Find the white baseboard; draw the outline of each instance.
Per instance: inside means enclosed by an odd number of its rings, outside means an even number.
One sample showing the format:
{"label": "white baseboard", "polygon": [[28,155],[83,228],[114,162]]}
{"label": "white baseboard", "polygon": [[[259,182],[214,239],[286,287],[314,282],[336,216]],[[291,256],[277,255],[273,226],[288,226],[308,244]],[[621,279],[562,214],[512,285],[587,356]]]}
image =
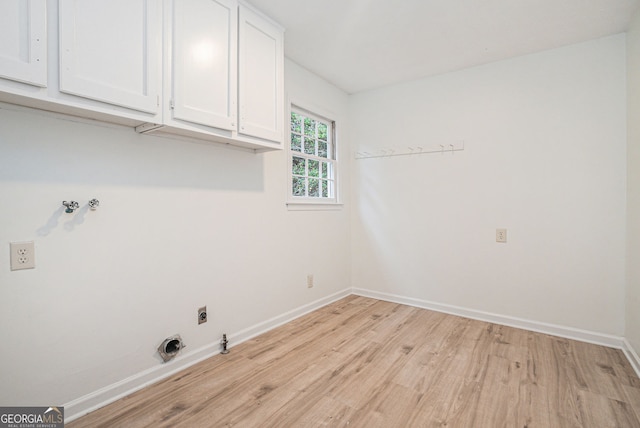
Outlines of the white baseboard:
{"label": "white baseboard", "polygon": [[437,303],[414,298],[407,297],[358,288],[353,288],[353,294],[377,299],[431,310],[463,317],[522,329],[546,334],[625,350],[622,337],[621,337],[562,326],[486,312],[450,305]]}
{"label": "white baseboard", "polygon": [[622,349],[638,377],[640,377],[640,357],[636,351],[626,338],[623,341],[623,345]]}
{"label": "white baseboard", "polygon": [[[95,410],[170,376],[212,356],[219,354],[219,344],[210,344],[179,356],[168,363],[152,367],[139,373],[74,400],[64,404],[65,414],[65,422],[70,422]],[[306,314],[352,294],[351,289],[346,289],[315,301],[260,323],[234,334],[227,335],[230,341],[230,348]]]}
{"label": "white baseboard", "polygon": [[[616,348],[621,349],[640,378],[640,358],[637,352],[625,338],[616,336],[518,318],[407,297],[358,288],[343,290],[280,315],[228,336],[233,347],[306,314],[352,294],[431,310],[435,311],[556,336]],[[65,421],[69,422],[132,393],[172,375],[210,357],[219,354],[219,345],[211,344],[184,354],[167,364],[156,366],[139,373],[65,404]]]}
{"label": "white baseboard", "polygon": [[229,336],[232,339],[234,344],[239,344],[282,325],[311,312],[336,301],[353,294],[351,289],[346,289],[310,303],[293,310],[260,323]]}
{"label": "white baseboard", "polygon": [[70,422],[93,411],[163,379],[189,367],[203,360],[219,353],[219,346],[212,344],[178,356],[173,360],[165,364],[155,366],[81,397],[64,404],[65,414],[65,422]]}

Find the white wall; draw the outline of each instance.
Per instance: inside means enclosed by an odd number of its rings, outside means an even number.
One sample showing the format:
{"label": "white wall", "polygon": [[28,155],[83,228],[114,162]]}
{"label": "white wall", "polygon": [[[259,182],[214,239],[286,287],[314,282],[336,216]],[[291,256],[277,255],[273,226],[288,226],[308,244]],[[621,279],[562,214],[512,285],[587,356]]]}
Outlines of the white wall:
{"label": "white wall", "polygon": [[[285,151],[257,155],[212,145],[135,134],[132,130],[2,105],[0,109],[0,244],[0,327],[6,347],[0,355],[2,374],[0,405],[62,404],[160,365],[155,349],[166,336],[180,332],[187,343],[186,353],[217,343],[222,333],[234,333],[353,286],[413,298],[616,335],[625,334],[636,349],[640,349],[640,321],[636,308],[640,299],[640,273],[633,261],[640,255],[640,192],[634,183],[640,182],[640,129],[631,120],[640,110],[638,71],[638,16],[629,38],[629,88],[625,89],[625,37],[616,36],[355,95],[349,100],[345,94],[287,60],[286,83],[290,99],[334,117],[339,127],[343,210],[288,212],[284,203],[288,187]],[[464,139],[465,152],[353,161],[355,151],[447,144]],[[36,240],[36,270],[9,272],[8,242]],[[625,332],[625,196],[629,198],[627,319]],[[626,89],[629,103],[629,194],[626,187]],[[77,199],[84,207],[73,216],[62,212],[61,200]],[[197,307],[207,304],[210,322],[198,327],[195,321]],[[508,227],[508,244],[494,243],[496,227]],[[95,196],[103,205],[95,212],[86,211],[86,202]],[[306,288],[306,274],[314,273],[316,287]]]}
{"label": "white wall", "polygon": [[625,336],[636,352],[640,352],[640,10],[635,16],[627,36],[627,128],[628,136],[627,151],[628,185],[627,202],[627,286],[626,309],[626,325]]}
{"label": "white wall", "polygon": [[[349,210],[318,212],[288,212],[285,203],[288,186],[286,151],[255,154],[216,146],[136,134],[132,129],[91,123],[67,117],[2,105],[0,111],[0,327],[2,335],[0,405],[23,405],[63,404],[161,364],[156,349],[164,338],[179,332],[187,345],[185,353],[219,342],[223,332],[232,334],[350,287]],[[286,87],[292,97],[313,100],[325,110],[333,113],[346,132],[347,95],[295,65],[286,62]],[[36,270],[9,271],[9,242],[36,240]],[[73,215],[62,212],[61,200],[78,200],[83,207]],[[195,313],[201,305],[208,305],[210,321],[198,327]],[[90,198],[98,198],[102,204],[96,212],[86,210]],[[306,274],[315,274],[315,288],[307,289]],[[348,154],[348,140],[341,140],[342,152]]]}
{"label": "white wall", "polygon": [[[513,317],[621,336],[624,332],[626,135],[625,76],[625,35],[619,35],[355,95],[350,100],[353,150],[373,153],[384,148],[428,147],[465,140],[464,152],[354,160],[352,286],[369,290]],[[508,228],[508,244],[495,243],[495,228]]]}

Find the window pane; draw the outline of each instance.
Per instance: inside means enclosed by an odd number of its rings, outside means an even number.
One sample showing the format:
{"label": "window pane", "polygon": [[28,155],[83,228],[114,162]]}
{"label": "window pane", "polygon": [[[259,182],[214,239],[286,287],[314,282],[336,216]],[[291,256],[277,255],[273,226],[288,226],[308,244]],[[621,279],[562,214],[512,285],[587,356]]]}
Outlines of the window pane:
{"label": "window pane", "polygon": [[305,175],[305,159],[303,158],[297,157],[293,157],[292,168],[292,173],[295,175]]}
{"label": "window pane", "polygon": [[319,195],[319,180],[317,179],[309,179],[309,192],[308,196],[313,197],[318,197]]}
{"label": "window pane", "polygon": [[328,142],[319,140],[318,143],[318,156],[320,157],[327,158],[327,143]]}
{"label": "window pane", "polygon": [[315,137],[315,120],[305,117],[304,120],[304,134],[308,136]]}
{"label": "window pane", "polygon": [[291,136],[291,149],[295,151],[302,152],[302,148],[301,137],[302,136],[293,134]]}
{"label": "window pane", "polygon": [[292,112],[291,115],[291,129],[293,132],[301,134],[302,132],[302,116],[296,113]]}
{"label": "window pane", "polygon": [[317,177],[319,176],[319,172],[320,162],[318,161],[313,160],[309,160],[309,170],[308,175],[311,177]]}
{"label": "window pane", "polygon": [[305,196],[305,178],[301,177],[293,177],[292,184],[292,192],[293,196]]}
{"label": "window pane", "polygon": [[305,137],[304,142],[304,153],[312,155],[316,155],[315,146],[315,140],[312,138]]}
{"label": "window pane", "polygon": [[327,138],[328,128],[326,124],[319,122],[318,123],[318,138],[322,140],[327,141]]}
{"label": "window pane", "polygon": [[310,114],[291,111],[290,153],[291,169],[291,195],[300,198],[311,198],[325,201],[331,198],[335,198],[335,148],[332,141],[333,135],[333,122],[328,123],[320,119],[316,119]]}

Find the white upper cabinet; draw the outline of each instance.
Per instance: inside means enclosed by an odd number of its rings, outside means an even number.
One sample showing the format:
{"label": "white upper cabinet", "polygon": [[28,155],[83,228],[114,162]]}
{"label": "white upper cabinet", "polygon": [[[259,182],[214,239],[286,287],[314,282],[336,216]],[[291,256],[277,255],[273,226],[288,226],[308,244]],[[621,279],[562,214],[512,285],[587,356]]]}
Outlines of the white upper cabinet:
{"label": "white upper cabinet", "polygon": [[161,3],[155,0],[59,0],[59,76],[60,92],[74,95],[143,112],[154,113],[160,110],[162,34]]}
{"label": "white upper cabinet", "polygon": [[171,51],[170,73],[172,77],[169,87],[165,86],[165,91],[171,93],[168,114],[170,118],[231,131],[237,128],[237,25],[238,7],[235,0],[175,0],[170,3],[173,11],[170,15]]}
{"label": "white upper cabinet", "polygon": [[253,11],[241,5],[239,19],[239,133],[281,143],[283,138],[284,112],[283,33],[281,29]]}
{"label": "white upper cabinet", "polygon": [[282,149],[284,120],[283,55],[283,30],[269,19],[235,0],[165,0],[165,77],[164,88],[165,102],[163,123],[159,126],[151,124],[138,127],[139,132],[158,132],[187,135],[192,137],[210,139],[258,149]]}
{"label": "white upper cabinet", "polygon": [[47,84],[47,51],[46,0],[1,0],[0,5],[0,77],[45,88]]}
{"label": "white upper cabinet", "polygon": [[140,133],[159,133],[184,136],[261,150],[281,149],[283,145],[284,113],[283,29],[241,0],[0,0],[0,101],[135,127]]}

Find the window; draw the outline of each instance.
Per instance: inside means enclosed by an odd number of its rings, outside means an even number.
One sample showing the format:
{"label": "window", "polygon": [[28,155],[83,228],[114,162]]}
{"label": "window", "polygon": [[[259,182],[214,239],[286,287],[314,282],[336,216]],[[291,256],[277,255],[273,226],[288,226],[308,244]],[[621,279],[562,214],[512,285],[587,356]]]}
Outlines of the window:
{"label": "window", "polygon": [[334,122],[318,116],[306,111],[292,106],[291,113],[290,168],[290,181],[291,187],[290,194],[292,201],[324,203],[333,203],[337,202],[336,193],[336,172],[337,165],[334,132]]}

